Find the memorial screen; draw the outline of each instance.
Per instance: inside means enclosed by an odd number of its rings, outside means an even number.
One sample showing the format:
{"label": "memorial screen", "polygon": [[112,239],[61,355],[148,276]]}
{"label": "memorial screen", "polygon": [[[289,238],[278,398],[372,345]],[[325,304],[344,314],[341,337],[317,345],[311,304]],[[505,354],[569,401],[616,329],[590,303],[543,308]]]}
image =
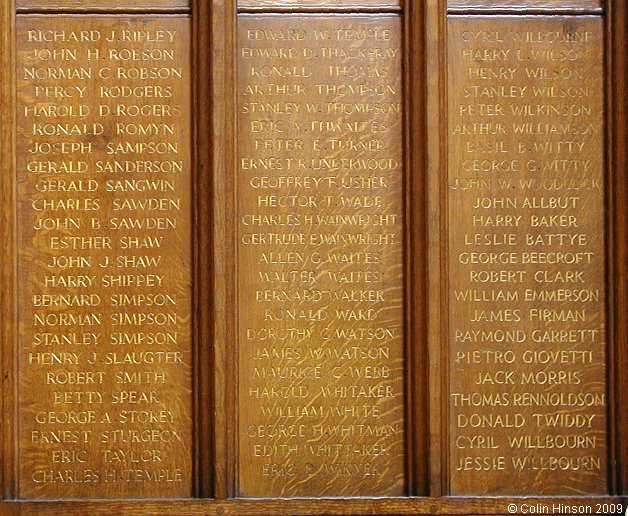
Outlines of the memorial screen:
{"label": "memorial screen", "polygon": [[0,3],[0,163],[0,474],[0,513],[80,516],[86,514],[438,514],[625,513],[628,475],[625,281],[626,71],[625,38],[628,3],[611,0],[8,0]]}

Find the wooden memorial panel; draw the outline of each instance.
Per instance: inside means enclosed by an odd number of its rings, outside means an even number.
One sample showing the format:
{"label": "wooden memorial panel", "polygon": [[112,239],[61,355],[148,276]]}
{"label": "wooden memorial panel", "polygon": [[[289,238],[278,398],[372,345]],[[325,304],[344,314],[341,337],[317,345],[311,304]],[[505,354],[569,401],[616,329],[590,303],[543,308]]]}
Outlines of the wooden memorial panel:
{"label": "wooden memorial panel", "polygon": [[191,496],[192,480],[190,153],[190,22],[186,17],[18,16],[17,23],[17,205],[19,363],[18,424],[19,497],[26,498],[134,498]]}
{"label": "wooden memorial panel", "polygon": [[484,9],[488,11],[503,9],[521,9],[530,10],[541,9],[550,11],[554,9],[572,9],[602,10],[602,0],[448,0],[448,7],[453,9],[476,8]]}
{"label": "wooden memorial panel", "polygon": [[528,18],[450,17],[448,42],[449,106],[448,244],[449,254],[449,429],[449,473],[452,495],[557,495],[608,493],[607,383],[605,205],[603,26],[599,17],[542,17]]}
{"label": "wooden memorial panel", "polygon": [[626,513],[626,475],[625,275],[626,3],[622,0],[225,0],[11,0],[0,3],[0,153],[4,169],[0,179],[0,379],[0,514],[435,514]]}
{"label": "wooden memorial panel", "polygon": [[238,296],[238,493],[243,496],[373,496],[400,495],[405,493],[403,266],[403,193],[401,39],[401,19],[396,15],[357,16],[240,15],[238,21],[238,132],[237,136]]}
{"label": "wooden memorial panel", "polygon": [[28,9],[88,9],[92,10],[96,9],[109,11],[119,9],[136,9],[175,8],[183,8],[190,7],[190,0],[53,0],[16,0],[16,4],[17,8]]}

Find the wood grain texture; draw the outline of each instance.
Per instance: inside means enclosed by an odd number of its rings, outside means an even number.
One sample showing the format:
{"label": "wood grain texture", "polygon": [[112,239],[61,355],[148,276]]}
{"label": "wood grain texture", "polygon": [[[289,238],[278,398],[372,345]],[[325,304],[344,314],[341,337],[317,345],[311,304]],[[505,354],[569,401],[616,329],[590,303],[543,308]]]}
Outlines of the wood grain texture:
{"label": "wood grain texture", "polygon": [[375,11],[401,7],[401,0],[237,0],[237,7],[242,9],[263,11],[277,9],[306,9],[315,11],[340,10],[359,10],[366,9]]}
{"label": "wood grain texture", "polygon": [[555,9],[566,10],[602,10],[603,0],[447,0],[447,8],[464,10],[465,8],[472,9],[480,8],[486,10],[488,15],[492,11],[498,11],[501,9],[511,9],[520,11],[541,9],[550,11]]}
{"label": "wood grain texture", "polygon": [[[604,205],[605,196],[604,147],[603,27],[601,18],[554,17],[513,19],[452,17],[449,21],[449,227],[450,451],[451,491],[456,494],[608,493],[607,373],[605,289],[606,263]],[[474,482],[481,470],[482,487]]]}
{"label": "wood grain texture", "polygon": [[[163,500],[123,501],[39,502],[5,503],[0,506],[5,514],[31,516],[79,516],[87,514],[95,516],[118,514],[141,516],[159,514],[176,516],[183,514],[194,516],[206,515],[261,516],[285,514],[290,516],[409,515],[443,516],[448,515],[498,516],[530,514],[530,507],[534,509],[562,504],[589,507],[592,512],[603,509],[603,504],[622,504],[624,510],[628,503],[628,497],[583,497],[573,498],[535,497],[497,498],[475,497],[447,497],[439,499],[427,498],[387,498],[333,499],[231,500]],[[512,513],[508,511],[509,504],[515,504],[518,510]]]}
{"label": "wood grain texture", "polygon": [[[281,500],[169,500],[0,503],[0,514],[74,515],[96,514],[251,514],[508,514],[507,504],[575,504],[622,503],[625,511],[628,498],[598,498],[580,497],[544,498],[439,497],[447,491],[447,460],[439,451],[447,446],[447,418],[441,418],[441,408],[448,401],[443,391],[447,386],[444,337],[447,320],[447,282],[439,273],[444,267],[440,227],[448,218],[438,189],[447,182],[439,154],[446,155],[446,141],[441,128],[446,116],[444,40],[446,0],[428,0],[407,6],[406,37],[428,42],[424,56],[419,44],[405,42],[418,52],[405,55],[404,71],[408,91],[426,94],[427,112],[409,95],[406,111],[410,128],[406,143],[406,254],[406,272],[423,251],[412,227],[421,228],[420,211],[421,185],[411,153],[421,154],[422,141],[415,124],[423,116],[428,117],[426,167],[429,257],[426,278],[428,295],[429,353],[421,357],[419,309],[422,279],[406,278],[407,332],[416,342],[407,348],[408,367],[414,370],[407,375],[408,423],[409,475],[415,474],[414,485],[408,485],[411,493],[421,492],[421,482],[427,484],[432,498]],[[235,494],[236,331],[235,302],[235,229],[234,146],[223,143],[234,140],[234,46],[235,0],[197,0],[193,9],[196,46],[195,111],[195,171],[193,193],[196,215],[194,330],[198,347],[194,360],[196,440],[196,496],[224,498]],[[617,480],[611,492],[625,493],[628,485],[628,389],[626,337],[626,209],[626,150],[628,143],[626,128],[626,3],[608,0],[609,52],[608,60],[609,96],[608,116],[612,123],[609,157],[613,172],[608,190],[608,237],[609,333],[609,359],[615,363],[609,376],[609,401],[613,401],[609,432],[616,451],[609,466]],[[13,431],[16,337],[13,267],[5,266],[16,261],[13,174],[9,172],[15,152],[13,137],[14,124],[13,57],[14,0],[5,0],[0,7],[2,33],[1,130],[3,173],[0,177],[2,265],[0,280],[0,318],[2,346],[2,499],[15,497],[16,440]],[[380,7],[360,2],[262,4],[251,0],[243,9],[363,10],[392,8],[386,1]],[[94,0],[87,9],[77,3],[64,5],[79,12],[98,12],[164,9],[160,2],[111,2],[112,8]],[[418,428],[422,418],[421,376],[425,361],[429,362],[430,444],[422,450]],[[575,0],[558,3],[547,1],[546,9],[596,10],[593,2],[583,5]],[[526,6],[484,1],[483,7],[523,12]],[[459,2],[459,9],[474,11],[480,2]],[[34,8],[40,10],[59,10],[42,0]],[[422,11],[429,12],[424,26],[421,20]],[[429,468],[429,474],[421,475],[421,468]],[[428,66],[419,65],[424,57]]]}
{"label": "wood grain texture", "polygon": [[0,82],[0,154],[2,158],[2,174],[0,174],[0,248],[0,364],[1,371],[0,391],[1,397],[0,430],[1,434],[0,459],[0,479],[1,499],[13,499],[16,495],[16,400],[15,391],[17,380],[15,362],[17,329],[16,318],[16,265],[15,226],[16,222],[15,175],[15,56],[15,21],[13,0],[9,0],[0,4],[0,74],[3,78]]}
{"label": "wood grain texture", "polygon": [[111,0],[107,1],[99,0],[56,0],[53,2],[46,0],[16,0],[16,8],[21,9],[93,9],[113,11],[113,10],[132,9],[176,8],[190,7],[190,0]]}
{"label": "wood grain texture", "polygon": [[207,130],[208,123],[203,114],[211,111],[212,61],[211,31],[204,29],[210,22],[210,5],[202,0],[196,0],[192,9],[192,67],[193,81],[192,100],[193,106],[192,123],[193,131],[192,156],[193,160],[192,177],[193,249],[194,279],[193,283],[194,315],[194,427],[195,431],[193,453],[195,459],[194,476],[194,497],[208,498],[214,495],[216,472],[215,464],[216,456],[216,409],[217,403],[216,374],[216,348],[211,344],[217,341],[214,337],[213,330],[220,297],[215,295],[212,288],[214,284],[213,272],[214,260],[214,233],[212,229],[213,204],[206,192],[212,192],[212,160],[213,130]]}
{"label": "wood grain texture", "polygon": [[238,24],[238,246],[239,392],[239,493],[243,496],[325,496],[392,495],[405,493],[403,271],[402,41],[400,19],[395,16],[240,16]]}
{"label": "wood grain texture", "polygon": [[448,492],[446,470],[447,452],[445,438],[447,425],[446,412],[447,368],[447,362],[444,358],[447,352],[446,325],[447,278],[445,264],[447,235],[446,230],[447,216],[443,193],[446,188],[446,158],[447,154],[446,107],[447,92],[446,67],[446,21],[444,0],[427,0],[425,12],[425,75],[426,129],[425,154],[427,202],[426,207],[427,241],[427,288],[428,298],[427,319],[428,329],[427,350],[429,367],[428,371],[429,457],[429,496],[438,497]]}
{"label": "wood grain texture", "polygon": [[609,2],[610,17],[607,19],[609,58],[609,67],[607,71],[609,95],[608,111],[611,143],[610,162],[612,174],[611,189],[608,197],[610,205],[612,234],[611,239],[613,253],[609,260],[611,273],[608,278],[609,284],[611,318],[610,318],[613,340],[609,353],[613,360],[610,377],[612,394],[615,399],[614,410],[611,419],[610,431],[614,438],[616,451],[614,455],[616,479],[613,493],[628,494],[628,413],[625,409],[628,404],[628,376],[624,373],[628,367],[628,212],[625,208],[628,203],[628,7],[625,2]]}
{"label": "wood grain texture", "polygon": [[[424,416],[429,413],[430,352],[428,347],[429,283],[428,275],[416,275],[415,271],[428,270],[428,255],[430,247],[428,241],[427,135],[427,82],[424,72],[411,75],[404,80],[404,92],[407,106],[406,110],[404,142],[405,162],[405,287],[406,311],[405,315],[406,333],[406,414],[408,494],[412,496],[423,496],[429,494],[429,452],[429,419]],[[426,71],[427,61],[423,28],[426,24],[427,14],[422,5],[407,4],[407,10],[404,19],[404,70]]]}
{"label": "wood grain texture", "polygon": [[149,18],[19,16],[17,36],[17,113],[18,262],[20,354],[19,426],[20,496],[25,498],[156,497],[192,495],[192,466],[191,345],[190,98],[190,22],[186,17]]}
{"label": "wood grain texture", "polygon": [[235,117],[236,94],[235,89],[235,41],[234,37],[236,18],[235,0],[214,0],[211,5],[209,23],[213,43],[211,47],[211,72],[224,69],[224,73],[211,73],[211,96],[206,107],[211,108],[200,115],[205,116],[211,112],[211,156],[212,160],[211,193],[213,241],[212,252],[213,259],[211,280],[214,311],[212,325],[212,342],[215,367],[212,373],[215,392],[214,429],[215,455],[213,459],[215,473],[214,494],[216,498],[235,497],[236,467],[236,409],[235,398],[237,386],[236,368],[237,352],[235,332],[236,320],[234,277],[236,263],[235,210],[235,145],[225,145],[225,141],[236,142]]}

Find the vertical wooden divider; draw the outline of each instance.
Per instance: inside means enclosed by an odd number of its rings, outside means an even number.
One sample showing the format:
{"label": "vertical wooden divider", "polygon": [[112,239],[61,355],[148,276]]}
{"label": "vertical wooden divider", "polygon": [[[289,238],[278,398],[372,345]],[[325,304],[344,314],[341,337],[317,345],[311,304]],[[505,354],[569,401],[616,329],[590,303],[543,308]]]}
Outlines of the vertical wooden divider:
{"label": "vertical wooden divider", "polygon": [[445,441],[447,433],[447,413],[444,398],[448,388],[448,369],[446,360],[448,345],[445,329],[447,325],[447,287],[446,268],[443,263],[446,258],[446,241],[444,229],[447,223],[447,214],[444,201],[447,186],[446,175],[447,140],[446,135],[446,96],[447,92],[446,69],[446,0],[427,0],[425,8],[425,64],[423,69],[426,85],[424,118],[426,130],[425,158],[427,202],[427,287],[428,305],[426,317],[428,326],[427,348],[428,364],[427,374],[429,382],[428,390],[429,438],[429,496],[442,496],[448,492],[446,471],[448,466],[447,446]]}
{"label": "vertical wooden divider", "polygon": [[216,476],[215,457],[217,443],[216,405],[219,382],[215,379],[217,342],[222,342],[214,338],[218,298],[214,290],[216,286],[213,269],[215,263],[213,222],[215,214],[212,198],[214,187],[213,180],[213,146],[215,130],[214,125],[207,120],[207,114],[212,112],[213,105],[211,92],[215,81],[212,72],[212,31],[208,30],[211,19],[211,5],[203,0],[194,0],[192,7],[192,29],[193,77],[192,102],[194,109],[192,114],[193,134],[193,182],[192,189],[195,244],[193,253],[194,273],[193,291],[194,295],[195,364],[193,369],[195,377],[194,385],[195,471],[195,496],[201,498],[211,498],[214,494]]}
{"label": "vertical wooden divider", "polygon": [[609,260],[608,288],[609,334],[614,345],[609,348],[609,387],[613,401],[609,421],[609,429],[613,451],[611,458],[611,494],[628,495],[628,389],[628,295],[628,212],[625,208],[628,204],[628,9],[626,2],[606,1],[607,67],[607,85],[608,99],[607,106],[609,149],[607,153],[611,175],[608,195],[610,227],[608,244]]}
{"label": "vertical wooden divider", "polygon": [[0,40],[0,122],[0,153],[3,157],[0,178],[0,261],[2,265],[0,269],[0,382],[2,399],[0,401],[1,412],[0,417],[0,498],[8,500],[15,499],[17,491],[16,472],[17,442],[15,428],[17,394],[16,389],[16,376],[15,343],[17,338],[16,299],[15,295],[16,275],[16,236],[14,230],[16,222],[15,189],[15,73],[15,0],[6,0],[0,7],[1,33]]}
{"label": "vertical wooden divider", "polygon": [[235,333],[236,321],[235,304],[235,176],[235,41],[236,5],[235,0],[213,0],[208,3],[209,14],[204,27],[211,35],[210,99],[211,109],[203,116],[212,118],[207,123],[211,133],[211,194],[208,199],[212,206],[212,250],[213,264],[209,281],[213,298],[212,330],[214,361],[212,385],[214,389],[214,498],[221,499],[234,497],[236,492],[236,412],[235,392],[237,388]]}
{"label": "vertical wooden divider", "polygon": [[428,312],[430,287],[429,260],[429,230],[428,141],[428,96],[429,86],[424,72],[428,65],[428,54],[427,27],[429,16],[429,3],[407,1],[403,4],[404,58],[403,80],[405,95],[405,218],[406,251],[405,256],[406,313],[406,355],[407,433],[408,495],[413,496],[424,496],[430,492],[431,468],[431,456],[434,445],[429,438],[431,415],[429,389],[432,351],[428,343],[430,323]]}

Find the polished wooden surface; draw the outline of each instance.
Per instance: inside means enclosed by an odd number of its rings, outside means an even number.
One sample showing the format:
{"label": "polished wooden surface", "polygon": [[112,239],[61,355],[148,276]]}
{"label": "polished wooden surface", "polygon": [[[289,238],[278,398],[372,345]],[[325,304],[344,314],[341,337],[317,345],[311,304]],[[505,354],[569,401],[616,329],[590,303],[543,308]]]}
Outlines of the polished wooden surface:
{"label": "polished wooden surface", "polygon": [[401,25],[398,16],[240,16],[238,24],[238,223],[239,493],[244,496],[339,496],[403,494],[405,487],[403,336],[403,188],[401,56]]}
{"label": "polished wooden surface", "polygon": [[628,437],[628,411],[621,409],[628,404],[628,375],[621,373],[628,368],[628,310],[626,306],[628,294],[628,211],[622,208],[628,204],[628,111],[625,107],[628,99],[628,5],[623,2],[616,2],[612,6],[607,22],[608,35],[607,44],[609,68],[606,73],[609,96],[607,106],[610,149],[609,159],[612,169],[611,179],[609,183],[609,211],[613,214],[610,218],[611,253],[609,260],[611,273],[608,278],[608,284],[610,315],[609,319],[613,343],[610,347],[610,381],[614,404],[610,416],[613,441],[615,445],[612,455],[615,477],[613,492],[625,494],[628,490],[628,448],[626,444]]}
{"label": "polished wooden surface", "polygon": [[190,496],[192,483],[190,211],[190,109],[189,20],[185,18],[42,17],[24,16],[17,21],[17,83],[18,307],[20,336],[19,371],[19,426],[20,496],[27,498],[136,497]]}
{"label": "polished wooden surface", "polygon": [[475,497],[412,498],[406,497],[385,498],[322,498],[205,500],[67,501],[5,503],[3,507],[7,512],[2,514],[47,516],[116,515],[121,514],[133,516],[162,514],[170,516],[189,515],[198,516],[211,515],[248,516],[275,515],[298,516],[365,515],[410,516],[422,515],[429,516],[471,515],[476,516],[504,516],[512,514],[531,514],[531,510],[552,514],[552,508],[556,508],[556,514],[566,515],[569,508],[580,507],[593,513],[597,511],[625,509],[628,497],[499,497],[495,498]]}
{"label": "polished wooden surface", "polygon": [[131,9],[179,8],[190,7],[190,0],[56,0],[53,2],[46,0],[16,0],[16,7],[19,9],[93,9],[106,10]]}
{"label": "polished wooden surface", "polygon": [[[454,494],[544,494],[606,493],[608,486],[606,289],[605,204],[603,45],[602,21],[598,18],[537,18],[509,19],[452,17],[449,21],[449,160],[448,193],[449,219],[450,463],[451,489]],[[474,480],[481,474],[481,486]]]}
{"label": "polished wooden surface", "polygon": [[463,10],[466,8],[472,9],[476,8],[485,9],[488,13],[492,10],[506,9],[527,10],[543,9],[548,11],[557,10],[602,10],[603,6],[603,0],[447,0],[447,7]]}
{"label": "polished wooden surface", "polygon": [[297,10],[305,9],[317,12],[331,10],[355,10],[368,9],[376,12],[383,9],[399,8],[402,0],[237,0],[237,7],[248,10]]}
{"label": "polished wooden surface", "polygon": [[[223,144],[235,137],[236,97],[234,28],[236,13],[235,0],[196,0],[192,10],[194,51],[194,124],[199,128],[193,136],[194,262],[194,329],[197,348],[194,356],[195,444],[195,495],[204,498],[214,495],[217,500],[2,502],[0,512],[11,514],[423,514],[508,514],[508,503],[515,503],[518,513],[530,513],[530,507],[558,504],[589,506],[602,512],[604,503],[628,502],[618,496],[597,498],[583,496],[522,498],[480,497],[449,497],[449,479],[448,368],[446,254],[448,231],[446,204],[447,184],[446,170],[447,141],[445,0],[428,0],[407,5],[403,8],[404,46],[414,49],[405,55],[404,80],[408,93],[404,116],[412,118],[405,143],[408,152],[404,161],[413,163],[404,184],[406,246],[405,313],[407,334],[406,377],[408,447],[408,493],[429,492],[430,498],[242,500],[224,500],[236,494],[236,371],[235,256],[236,234],[235,146]],[[604,76],[608,85],[605,147],[610,169],[605,207],[607,267],[608,341],[609,491],[614,494],[626,492],[626,384],[625,264],[625,178],[626,6],[623,1],[605,1],[604,32],[607,36]],[[3,173],[0,177],[2,260],[2,362],[3,366],[2,457],[2,490],[5,501],[16,497],[15,414],[13,410],[14,355],[18,354],[13,293],[16,277],[10,265],[16,256],[12,162],[14,121],[13,94],[14,0],[2,2],[2,103],[1,108]],[[524,5],[506,6],[491,2],[482,8],[467,2],[450,10],[458,13],[543,11],[531,1]],[[389,6],[342,5],[300,6],[306,11],[389,10]],[[143,7],[109,7],[100,3],[89,8],[72,7],[76,12],[141,11]],[[555,13],[593,12],[597,7],[548,3]],[[240,5],[241,10],[280,11],[294,9],[294,4]],[[429,445],[417,437],[429,418]],[[48,1],[34,10],[40,12],[56,10]],[[426,325],[430,337],[424,341],[420,338]],[[429,301],[425,313],[420,310],[421,300]],[[427,265],[418,258],[424,251],[428,257]],[[421,190],[425,189],[428,202],[424,205]],[[166,8],[147,7],[147,13]],[[424,272],[411,278],[413,270]],[[429,380],[429,390],[421,387]]]}
{"label": "polished wooden surface", "polygon": [[3,494],[2,499],[14,499],[16,495],[16,460],[15,447],[16,435],[15,420],[16,398],[15,394],[17,343],[18,332],[16,321],[16,252],[15,225],[16,221],[15,204],[15,102],[15,8],[13,0],[9,0],[0,4],[0,21],[2,28],[0,32],[0,74],[3,78],[0,82],[0,154],[4,157],[0,182],[0,240],[2,244],[0,248],[0,342],[1,392],[2,398],[0,414],[0,435],[1,445],[0,488]]}

